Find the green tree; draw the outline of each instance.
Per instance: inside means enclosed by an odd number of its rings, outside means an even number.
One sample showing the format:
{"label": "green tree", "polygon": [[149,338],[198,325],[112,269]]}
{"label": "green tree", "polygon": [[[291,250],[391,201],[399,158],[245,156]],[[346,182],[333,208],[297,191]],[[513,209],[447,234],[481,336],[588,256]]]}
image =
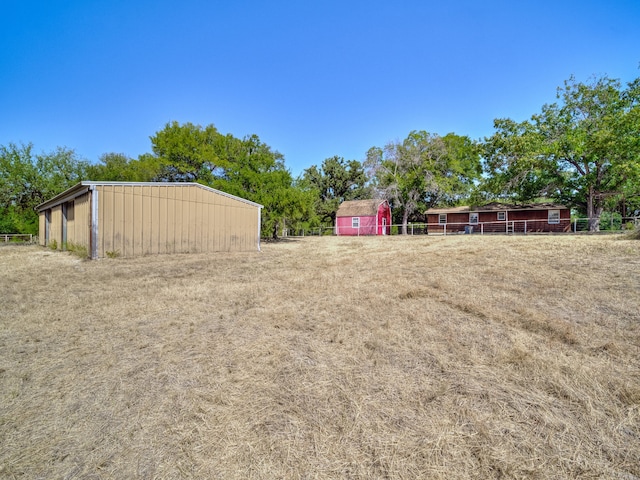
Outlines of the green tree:
{"label": "green tree", "polygon": [[147,154],[143,155],[137,160],[131,158],[121,153],[106,153],[101,156],[98,164],[94,164],[89,166],[87,173],[89,179],[97,181],[118,181],[141,182],[153,181],[161,176],[164,165],[157,157]]}
{"label": "green tree", "polygon": [[375,146],[368,151],[365,164],[374,185],[378,192],[392,203],[393,207],[401,211],[402,234],[406,234],[408,221],[416,211],[422,211],[436,205],[454,204],[469,196],[474,185],[481,173],[481,167],[478,146],[467,137],[462,137],[451,133],[443,137],[423,131],[412,131],[403,142],[389,142],[384,149]]}
{"label": "green tree", "polygon": [[508,119],[495,120],[496,131],[492,137],[485,139],[485,153],[487,172],[489,176],[486,186],[493,194],[510,196],[524,202],[542,196],[549,197],[580,209],[589,219],[589,230],[598,231],[600,218],[608,198],[632,197],[640,175],[640,99],[639,78],[623,89],[619,81],[603,77],[581,84],[571,77],[558,92],[557,97],[561,102],[543,106],[540,114],[534,115],[527,121],[518,123]]}
{"label": "green tree", "polygon": [[223,135],[212,125],[203,128],[189,123],[182,125],[172,121],[162,130],[151,137],[153,154],[140,157],[139,164],[133,169],[138,172],[146,165],[151,172],[157,167],[154,181],[194,181],[249,200],[262,204],[262,232],[264,236],[278,237],[278,232],[301,221],[309,213],[311,202],[309,195],[295,187],[290,172],[286,169],[283,156],[253,135],[240,139],[229,134]]}
{"label": "green tree", "polygon": [[227,156],[224,160],[225,168],[212,183],[214,187],[259,203],[263,205],[262,230],[264,236],[278,237],[278,232],[290,227],[294,227],[305,218],[311,216],[312,198],[301,189],[295,186],[290,172],[286,169],[283,156],[261,141],[258,136],[252,135],[240,140],[228,135],[225,139]]}
{"label": "green tree", "polygon": [[[158,171],[154,179],[158,181],[177,181],[211,183],[217,178],[222,176],[226,167],[225,158],[230,154],[224,149],[232,144],[212,124],[205,127],[188,123],[181,125],[175,121],[166,124],[164,128],[151,137],[152,149],[159,166]],[[150,158],[146,156],[141,158],[149,163]]]}
{"label": "green tree", "polygon": [[314,165],[304,171],[301,181],[301,185],[315,192],[315,211],[321,222],[329,222],[332,226],[335,222],[335,214],[340,204],[346,200],[352,200],[368,198],[371,194],[371,190],[367,185],[367,178],[362,164],[356,160],[345,161],[342,157],[334,156],[324,160],[320,168]]}
{"label": "green tree", "polygon": [[85,177],[89,165],[86,161],[79,159],[73,150],[59,147],[51,153],[34,154],[32,144],[26,144],[18,145],[11,143],[7,146],[0,146],[0,219],[0,227],[5,231],[11,233],[38,233],[38,219],[34,207],[79,182]]}

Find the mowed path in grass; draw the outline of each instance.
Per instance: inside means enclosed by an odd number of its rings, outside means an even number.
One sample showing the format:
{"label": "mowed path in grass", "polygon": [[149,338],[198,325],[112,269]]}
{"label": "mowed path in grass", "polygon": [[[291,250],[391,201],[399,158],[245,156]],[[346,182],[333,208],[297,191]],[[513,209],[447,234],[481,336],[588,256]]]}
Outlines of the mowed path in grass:
{"label": "mowed path in grass", "polygon": [[573,478],[594,477],[630,479],[640,477],[640,242],[614,236],[538,236],[488,237],[466,235],[453,237],[308,238],[264,244],[262,252],[164,256],[86,261],[65,253],[23,246],[0,247],[0,478]]}

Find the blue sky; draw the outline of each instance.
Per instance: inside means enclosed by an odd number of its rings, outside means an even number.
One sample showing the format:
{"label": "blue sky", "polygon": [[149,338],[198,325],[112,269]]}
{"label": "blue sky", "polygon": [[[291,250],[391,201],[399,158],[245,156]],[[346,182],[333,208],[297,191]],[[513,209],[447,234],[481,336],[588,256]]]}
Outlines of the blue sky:
{"label": "blue sky", "polygon": [[412,129],[442,134],[453,132],[476,139],[492,134],[494,118],[507,117],[522,121],[555,100],[556,88],[573,74],[579,82],[601,74],[627,81],[640,76],[640,3],[636,0],[446,1],[325,1],[85,0],[0,0],[0,144],[33,142],[36,152],[50,152],[58,145],[75,149],[79,156],[95,163],[103,153],[118,152],[134,158],[152,150],[149,137],[173,120],[217,127],[220,132],[240,137],[253,133],[285,156],[286,165],[295,175],[333,155],[362,161],[368,148],[406,137]]}

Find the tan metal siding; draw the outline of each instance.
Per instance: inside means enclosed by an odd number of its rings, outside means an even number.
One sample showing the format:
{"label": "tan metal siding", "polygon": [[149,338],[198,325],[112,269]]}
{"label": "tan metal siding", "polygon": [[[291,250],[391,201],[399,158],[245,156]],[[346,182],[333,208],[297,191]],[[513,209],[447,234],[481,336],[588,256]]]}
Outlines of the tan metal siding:
{"label": "tan metal siding", "polygon": [[158,193],[158,214],[159,218],[158,225],[158,253],[168,253],[167,249],[168,229],[168,207],[166,187],[158,187],[157,191]]}
{"label": "tan metal siding", "polygon": [[50,232],[49,237],[49,245],[52,245],[54,241],[58,249],[62,249],[62,205],[59,205],[52,208],[51,211]]}
{"label": "tan metal siding", "polygon": [[46,245],[46,210],[44,210],[39,212],[39,232],[38,241],[39,245],[44,246]]}
{"label": "tan metal siding", "polygon": [[115,223],[114,212],[114,203],[113,186],[108,186],[99,190],[98,197],[98,256],[103,257],[109,252],[114,251],[113,246],[113,240]]}
{"label": "tan metal siding", "polygon": [[75,200],[69,203],[73,203],[73,218],[71,222],[68,217],[68,229],[67,237],[69,243],[73,243],[74,245],[87,248],[88,252],[90,245],[90,228],[91,224],[90,213],[90,194],[87,193],[74,199]]}
{"label": "tan metal siding", "polygon": [[104,257],[109,251],[127,257],[150,254],[253,250],[258,248],[258,228],[259,208],[236,199],[192,185],[177,186],[173,185],[164,186],[160,185],[145,186],[133,185],[97,185],[99,218],[98,225],[98,257]]}
{"label": "tan metal siding", "polygon": [[124,186],[113,186],[113,209],[114,227],[112,243],[112,248],[114,252],[118,252],[120,254],[125,251],[125,237],[126,239],[128,229],[126,224],[124,206],[125,203]]}
{"label": "tan metal siding", "polygon": [[[135,186],[128,190],[126,197],[127,203],[132,204],[133,216],[127,220],[131,223],[133,240],[132,241],[132,256],[142,255],[144,253],[143,234],[143,225],[142,221],[143,215],[143,205],[141,200],[142,196],[142,186]],[[124,254],[128,257],[128,251]]]}
{"label": "tan metal siding", "polygon": [[197,200],[196,195],[196,191],[192,189],[188,189],[185,193],[188,195],[186,200],[187,216],[186,218],[187,224],[184,225],[187,231],[188,244],[187,251],[193,252],[196,241],[196,224],[197,220],[196,211],[195,205]]}

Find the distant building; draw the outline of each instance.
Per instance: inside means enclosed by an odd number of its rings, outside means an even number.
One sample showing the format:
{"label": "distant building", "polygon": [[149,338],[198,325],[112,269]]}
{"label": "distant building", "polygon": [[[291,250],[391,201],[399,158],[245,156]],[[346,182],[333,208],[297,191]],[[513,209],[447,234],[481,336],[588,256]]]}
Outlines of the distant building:
{"label": "distant building", "polygon": [[389,235],[391,224],[391,210],[388,201],[379,199],[370,199],[368,200],[362,200],[346,201],[341,204],[336,213],[335,234],[341,236],[378,235]]}
{"label": "distant building", "polygon": [[153,254],[209,252],[218,251],[244,251],[260,249],[261,205],[196,183],[169,183],[92,182],[84,181],[38,206],[39,220],[39,241],[42,245],[65,249],[70,246],[86,251],[89,258],[96,259],[111,255],[129,257]]}
{"label": "distant building", "polygon": [[508,204],[494,202],[481,206],[464,206],[444,208],[432,208],[427,211],[428,233],[435,233],[480,232],[485,233],[523,233],[546,232],[567,232],[571,230],[570,209],[562,205],[550,203]]}

